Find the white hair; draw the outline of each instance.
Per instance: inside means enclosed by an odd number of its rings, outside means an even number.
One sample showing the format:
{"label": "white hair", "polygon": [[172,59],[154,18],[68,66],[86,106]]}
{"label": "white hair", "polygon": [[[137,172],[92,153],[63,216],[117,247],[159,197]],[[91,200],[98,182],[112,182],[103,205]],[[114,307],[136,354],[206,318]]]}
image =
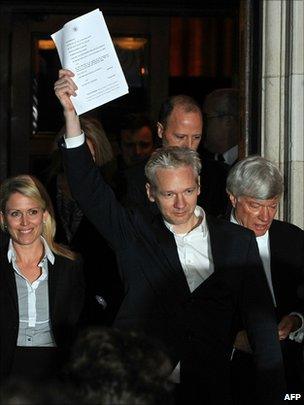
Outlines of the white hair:
{"label": "white hair", "polygon": [[245,196],[263,200],[270,199],[279,196],[283,193],[283,179],[277,167],[270,161],[260,156],[250,156],[243,159],[233,166],[230,171],[227,180],[227,184],[226,188],[228,192],[236,197]]}
{"label": "white hair", "polygon": [[197,152],[191,149],[184,147],[170,146],[166,146],[158,149],[153,152],[147,163],[145,167],[145,173],[147,178],[149,182],[152,187],[156,187],[156,171],[160,168],[178,168],[184,166],[189,166],[192,168],[198,179],[201,168],[201,162],[199,156]]}

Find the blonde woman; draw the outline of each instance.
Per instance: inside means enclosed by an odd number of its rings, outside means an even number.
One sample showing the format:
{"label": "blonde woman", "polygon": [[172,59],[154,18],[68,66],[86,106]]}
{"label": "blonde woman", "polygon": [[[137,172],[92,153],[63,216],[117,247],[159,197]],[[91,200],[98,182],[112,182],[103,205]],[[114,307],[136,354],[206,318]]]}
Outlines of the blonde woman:
{"label": "blonde woman", "polygon": [[54,242],[56,226],[51,201],[43,185],[34,176],[21,175],[5,180],[0,189],[0,218],[1,228],[7,232],[10,238],[7,248],[1,250],[0,295],[0,380],[10,377],[21,377],[36,380],[43,380],[54,376],[67,355],[69,347],[73,339],[82,308],[84,292],[81,262],[70,250]]}

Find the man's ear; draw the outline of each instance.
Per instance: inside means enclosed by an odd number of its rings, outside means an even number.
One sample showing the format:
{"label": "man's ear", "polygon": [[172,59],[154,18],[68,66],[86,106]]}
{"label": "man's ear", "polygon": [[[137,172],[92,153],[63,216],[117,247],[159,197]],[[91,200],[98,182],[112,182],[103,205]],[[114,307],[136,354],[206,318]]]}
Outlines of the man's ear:
{"label": "man's ear", "polygon": [[148,183],[146,183],[146,188],[147,196],[150,202],[155,202],[155,197],[154,197],[151,185]]}
{"label": "man's ear", "polygon": [[228,193],[229,198],[232,205],[234,209],[235,208],[237,203],[237,197],[236,197],[230,193]]}
{"label": "man's ear", "polygon": [[159,122],[157,122],[157,133],[159,138],[162,139],[163,135],[164,129],[163,125]]}

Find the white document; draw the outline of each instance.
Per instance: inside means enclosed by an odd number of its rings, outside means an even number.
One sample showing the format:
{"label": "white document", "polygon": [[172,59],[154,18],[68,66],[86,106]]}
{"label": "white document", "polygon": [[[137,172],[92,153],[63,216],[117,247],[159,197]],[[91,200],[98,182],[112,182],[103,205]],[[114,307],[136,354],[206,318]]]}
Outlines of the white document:
{"label": "white document", "polygon": [[99,9],[93,11],[72,20],[65,24],[62,29],[51,35],[52,38],[57,48],[62,67],[71,70],[75,75],[73,79],[78,88],[76,97],[71,97],[73,104],[78,115],[100,106],[123,95],[128,93],[128,86],[121,67],[112,41],[110,36],[102,13]]}

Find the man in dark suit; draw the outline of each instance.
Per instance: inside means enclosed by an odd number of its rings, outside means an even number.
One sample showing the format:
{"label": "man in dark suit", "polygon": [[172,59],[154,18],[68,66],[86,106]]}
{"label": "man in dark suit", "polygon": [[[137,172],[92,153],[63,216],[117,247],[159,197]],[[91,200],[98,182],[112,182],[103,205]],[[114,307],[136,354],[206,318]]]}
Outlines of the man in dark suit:
{"label": "man in dark suit", "polygon": [[[254,356],[257,367],[257,395],[260,400],[276,404],[284,389],[284,381],[274,313],[266,281],[258,255],[254,235],[241,227],[208,217],[196,203],[200,190],[199,175],[201,164],[197,153],[189,148],[169,147],[154,151],[146,166],[148,200],[156,203],[160,212],[156,216],[149,210],[123,208],[96,168],[84,141],[84,137],[70,97],[75,94],[76,87],[72,79],[73,73],[67,70],[61,70],[55,86],[55,92],[64,109],[67,133],[62,149],[72,192],[84,212],[115,250],[125,288],[125,295],[114,324],[120,328],[138,328],[166,343],[174,365],[180,362],[181,381],[186,400],[199,403],[205,398],[208,403],[229,403],[229,360],[235,335],[240,319],[245,323],[249,338],[254,348]],[[179,379],[179,365],[173,371],[172,378]],[[257,290],[260,300],[255,299]]]}
{"label": "man in dark suit", "polygon": [[[303,318],[304,312],[304,303],[299,294],[304,282],[304,232],[296,226],[286,222],[279,221],[274,219],[283,190],[283,180],[281,174],[273,163],[259,156],[252,156],[244,159],[236,164],[231,170],[227,180],[227,188],[233,208],[230,220],[251,229],[255,233],[260,253],[277,316],[279,337],[281,342],[288,388],[288,392],[303,394],[304,380],[303,346],[304,326]],[[248,371],[244,370],[244,366],[250,358],[250,348],[247,342],[246,335],[242,332],[238,336],[235,344],[236,348],[235,359],[232,364],[237,376],[235,383],[240,385],[242,390],[248,386],[239,377],[248,377]]]}
{"label": "man in dark suit", "polygon": [[[161,104],[157,125],[157,132],[163,146],[169,146],[188,147],[194,150],[198,150],[202,137],[203,123],[201,109],[197,102],[192,98],[186,95],[176,95],[168,98]],[[201,187],[203,191],[198,197],[198,204],[208,213],[215,216],[226,213],[228,202],[226,191],[226,180],[229,168],[225,163],[216,161],[208,158],[203,158],[203,166],[201,176]],[[147,200],[146,196],[145,185],[147,180],[144,171],[145,161],[125,173],[127,187],[125,199],[127,205],[131,206],[138,205],[147,206],[156,212],[155,207]]]}

